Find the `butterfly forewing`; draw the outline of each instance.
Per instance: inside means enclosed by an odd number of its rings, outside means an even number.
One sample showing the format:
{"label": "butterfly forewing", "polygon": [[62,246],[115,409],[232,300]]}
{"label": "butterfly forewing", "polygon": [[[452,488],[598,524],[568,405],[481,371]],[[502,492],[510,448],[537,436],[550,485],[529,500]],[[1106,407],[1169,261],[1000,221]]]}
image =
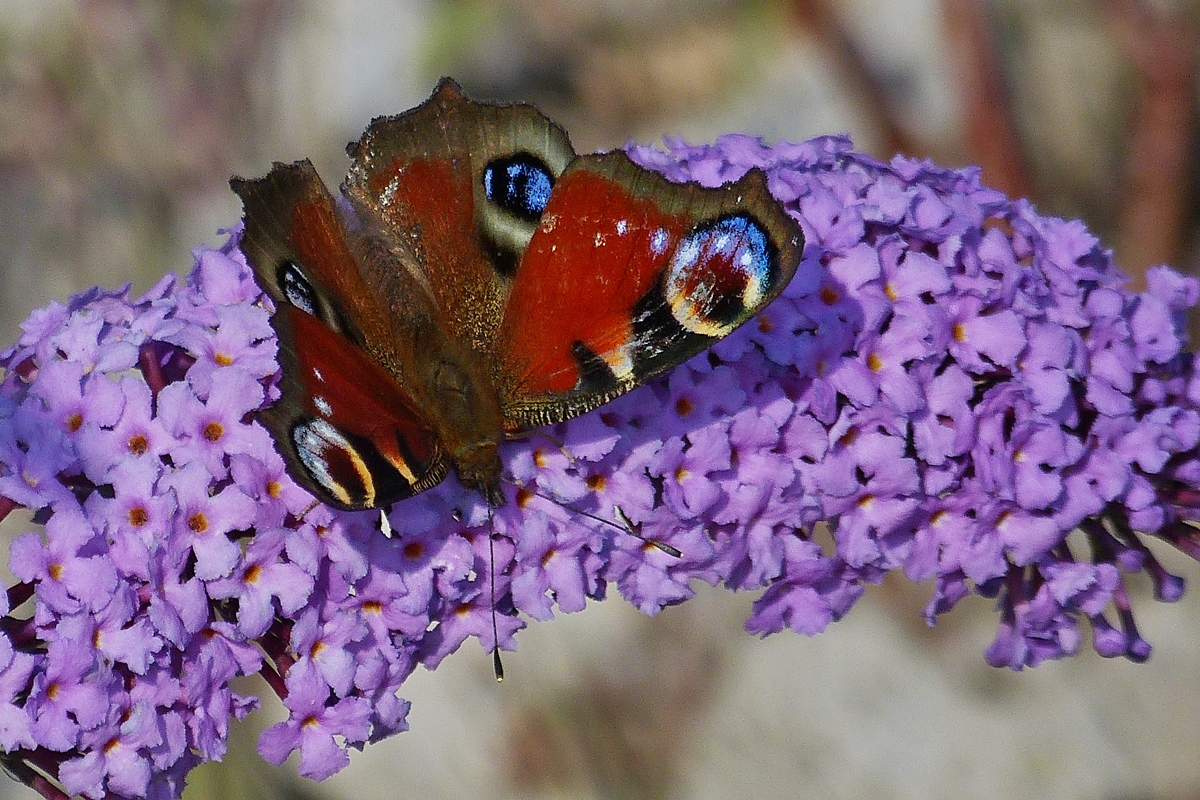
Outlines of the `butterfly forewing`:
{"label": "butterfly forewing", "polygon": [[768,194],[764,175],[755,169],[736,183],[712,189],[693,184],[675,184],[634,164],[624,153],[580,157],[561,175],[517,273],[499,335],[498,384],[506,416],[519,425],[543,424],[564,419],[595,407],[696,354],[739,326],[777,296],[795,272],[804,240],[799,227]]}
{"label": "butterfly forewing", "polygon": [[280,337],[281,401],[258,416],[283,448],[295,476],[302,476],[307,487],[326,502],[347,509],[373,508],[417,493],[440,482],[449,468],[443,451],[429,425],[391,376],[362,350],[311,315],[288,305],[278,309],[272,320]]}
{"label": "butterfly forewing", "polygon": [[251,181],[236,179],[231,184],[246,206],[246,224],[241,246],[259,282],[277,305],[271,321],[280,342],[281,399],[260,416],[288,461],[290,473],[325,502],[344,508],[368,508],[419,492],[441,480],[448,467],[432,428],[400,374],[385,369],[380,358],[412,360],[412,344],[392,336],[392,318],[358,268],[366,247],[347,231],[330,194],[307,161],[287,165],[278,163],[266,177]]}

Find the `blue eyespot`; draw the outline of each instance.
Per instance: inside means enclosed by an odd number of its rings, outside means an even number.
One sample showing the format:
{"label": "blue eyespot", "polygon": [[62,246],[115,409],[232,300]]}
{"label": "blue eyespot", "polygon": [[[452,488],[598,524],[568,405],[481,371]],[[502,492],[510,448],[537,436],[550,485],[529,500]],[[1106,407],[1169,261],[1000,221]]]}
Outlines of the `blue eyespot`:
{"label": "blue eyespot", "polygon": [[302,269],[294,262],[290,260],[282,260],[277,268],[277,280],[279,287],[288,303],[302,311],[314,316],[320,317],[319,303],[316,295],[316,291]]}
{"label": "blue eyespot", "polygon": [[493,160],[483,170],[483,184],[485,195],[489,201],[518,217],[530,221],[536,221],[546,208],[554,183],[554,178],[548,166],[538,158],[528,153],[519,153]]}
{"label": "blue eyespot", "polygon": [[737,213],[697,226],[677,247],[668,265],[664,293],[673,316],[682,327],[695,333],[716,337],[724,336],[760,309],[778,281],[777,250],[763,225],[748,213]]}

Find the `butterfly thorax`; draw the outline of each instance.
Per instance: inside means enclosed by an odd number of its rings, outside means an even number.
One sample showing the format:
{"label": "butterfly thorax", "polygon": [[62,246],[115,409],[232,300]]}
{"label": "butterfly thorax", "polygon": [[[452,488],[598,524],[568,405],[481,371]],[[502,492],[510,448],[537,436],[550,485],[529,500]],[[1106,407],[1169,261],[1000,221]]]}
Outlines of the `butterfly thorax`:
{"label": "butterfly thorax", "polygon": [[502,466],[498,451],[498,443],[493,441],[479,441],[456,453],[451,454],[460,482],[469,488],[479,491],[491,506],[503,506],[504,498],[500,488],[500,478]]}
{"label": "butterfly thorax", "polygon": [[424,373],[432,402],[428,405],[434,412],[433,423],[438,437],[450,458],[462,483],[481,492],[492,506],[502,504],[502,497],[499,487],[502,467],[497,447],[503,436],[503,418],[498,394],[488,373],[478,362],[465,354],[451,354],[455,348],[444,347],[442,357],[431,361],[429,370]]}

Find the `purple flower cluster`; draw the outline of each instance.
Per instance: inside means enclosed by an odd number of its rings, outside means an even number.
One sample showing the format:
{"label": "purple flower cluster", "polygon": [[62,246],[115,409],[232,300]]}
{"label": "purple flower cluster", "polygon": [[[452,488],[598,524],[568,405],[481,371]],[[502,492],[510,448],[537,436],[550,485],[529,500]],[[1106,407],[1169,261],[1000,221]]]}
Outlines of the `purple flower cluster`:
{"label": "purple flower cluster", "polygon": [[260,674],[289,712],[260,739],[260,754],[276,764],[298,749],[302,774],[321,779],[347,764],[347,750],[405,729],[408,706],[396,693],[416,666],[434,667],[468,638],[509,650],[526,618],[543,620],[604,597],[610,585],[647,614],[689,598],[694,579],[762,592],[746,625],[751,632],[820,632],[892,569],[934,583],[929,622],[971,593],[998,598],[1001,629],[986,659],[1015,668],[1076,652],[1085,622],[1101,655],[1144,659],[1150,651],[1133,622],[1124,576],[1145,571],[1164,601],[1180,597],[1183,580],[1164,571],[1144,542],[1154,536],[1197,558],[1200,542],[1190,522],[1200,501],[1200,387],[1178,335],[1179,315],[1197,301],[1198,284],[1164,268],[1151,272],[1146,293],[1126,292],[1109,256],[1080,224],[1047,218],[980,185],[977,171],[950,171],[900,158],[887,165],[854,153],[840,137],[770,148],[738,135],[706,147],[633,148],[635,159],[672,177],[719,185],[761,165],[774,193],[803,224],[808,246],[788,291],[753,322],[669,375],[589,414],[503,447],[508,503],[493,510],[453,478],[391,510],[387,537],[378,514],[334,512],[298,489],[253,412],[277,399],[275,345],[267,308],[232,235],[223,249],[199,251],[187,281],[165,280],[143,297],[96,290],[32,314],[15,346],[0,355],[0,513],[24,507],[40,527],[13,543],[10,565],[19,582],[0,602],[0,762],[49,797],[61,789],[88,797],[176,797],[191,766],[223,756],[229,723],[257,705],[229,687],[234,676]]}

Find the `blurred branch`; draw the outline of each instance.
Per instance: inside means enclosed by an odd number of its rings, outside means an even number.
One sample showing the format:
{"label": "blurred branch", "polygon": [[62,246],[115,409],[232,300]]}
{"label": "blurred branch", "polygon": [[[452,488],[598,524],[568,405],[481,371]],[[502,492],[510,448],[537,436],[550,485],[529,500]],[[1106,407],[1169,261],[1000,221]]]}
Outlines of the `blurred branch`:
{"label": "blurred branch", "polygon": [[1123,269],[1135,278],[1135,286],[1143,286],[1145,268],[1163,263],[1183,264],[1188,222],[1188,202],[1192,189],[1192,145],[1195,139],[1197,30],[1194,19],[1181,14],[1167,15],[1156,13],[1140,0],[1109,0],[1104,5],[1112,26],[1136,71],[1140,83],[1132,130],[1124,165],[1124,188],[1114,245]]}
{"label": "blurred branch", "polygon": [[984,182],[1014,197],[1031,196],[1034,185],[1029,167],[1024,157],[1011,103],[1007,95],[985,3],[981,0],[943,0],[941,6],[949,48],[959,79],[964,137],[969,158],[982,167]]}
{"label": "blurred branch", "polygon": [[925,149],[901,122],[894,100],[872,69],[866,53],[855,38],[851,36],[834,11],[832,0],[796,0],[792,5],[793,15],[797,25],[811,34],[815,41],[826,43],[825,52],[846,89],[857,101],[858,108],[869,118],[872,127],[879,132],[884,150],[887,154],[900,153],[916,156],[924,155]]}

